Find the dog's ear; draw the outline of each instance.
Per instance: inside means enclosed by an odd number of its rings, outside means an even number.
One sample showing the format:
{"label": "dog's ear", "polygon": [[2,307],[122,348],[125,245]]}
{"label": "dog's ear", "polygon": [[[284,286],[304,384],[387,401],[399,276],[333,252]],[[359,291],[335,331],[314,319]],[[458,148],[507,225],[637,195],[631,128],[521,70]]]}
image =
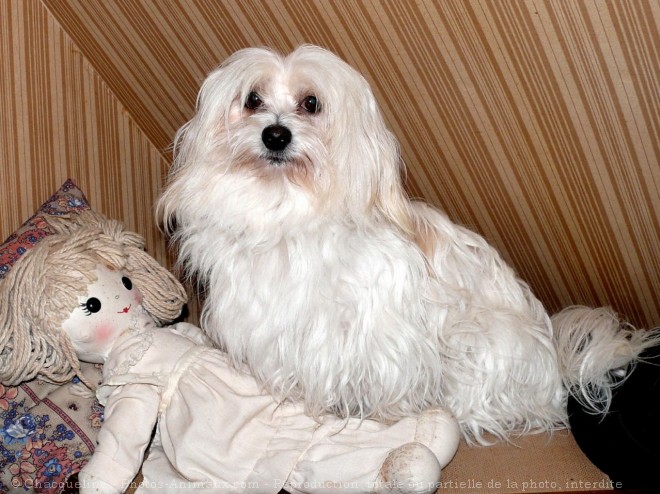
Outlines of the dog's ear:
{"label": "dog's ear", "polygon": [[[269,49],[263,48],[247,48],[234,53],[208,75],[201,86],[196,103],[196,111],[192,118],[177,131],[172,146],[174,159],[168,175],[168,185],[159,198],[156,209],[157,221],[167,233],[173,234],[179,199],[196,191],[196,186],[205,183],[207,177],[199,165],[213,163],[213,169],[217,170],[218,160],[214,158],[214,154],[225,140],[217,138],[226,134],[231,125],[243,117],[243,104],[249,93],[271,72],[275,72],[282,60],[282,56]],[[190,172],[198,167],[198,173]]]}
{"label": "dog's ear", "polygon": [[414,228],[409,200],[403,188],[403,175],[405,171],[396,139],[388,129],[374,99],[371,120],[371,131],[365,132],[362,137],[365,148],[364,164],[368,165],[365,170],[370,172],[371,202],[374,208],[390,222],[398,226],[402,232],[411,235]]}
{"label": "dog's ear", "polygon": [[347,182],[350,200],[358,201],[351,206],[358,208],[357,214],[374,212],[381,215],[390,222],[396,225],[407,234],[413,234],[413,220],[409,201],[403,187],[403,179],[404,169],[396,139],[388,129],[371,88],[366,79],[344,62],[340,70],[336,70],[335,74],[342,74],[341,81],[334,81],[341,89],[329,110],[332,139],[336,143],[331,151],[333,161]]}

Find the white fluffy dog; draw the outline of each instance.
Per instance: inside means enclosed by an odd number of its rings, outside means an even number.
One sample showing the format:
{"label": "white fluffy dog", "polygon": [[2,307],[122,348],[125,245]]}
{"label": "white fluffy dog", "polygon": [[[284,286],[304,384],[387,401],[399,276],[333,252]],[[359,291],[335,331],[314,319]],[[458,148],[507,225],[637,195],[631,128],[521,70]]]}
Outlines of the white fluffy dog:
{"label": "white fluffy dog", "polygon": [[283,399],[303,400],[310,414],[332,413],[391,421],[437,406],[447,406],[457,418],[468,440],[484,441],[484,431],[503,438],[512,432],[546,431],[565,425],[567,392],[575,391],[585,402],[604,409],[608,405],[614,370],[628,365],[657,338],[647,331],[624,330],[611,311],[572,308],[550,319],[541,304],[483,237],[453,223],[439,210],[407,198],[401,180],[402,166],[395,139],[386,127],[367,81],[334,54],[317,47],[304,45],[285,57],[266,49],[244,49],[234,54],[206,79],[199,95],[196,115],[176,134],[175,159],[168,186],[159,201],[159,214],[180,248],[179,259],[201,282],[207,291],[201,326],[238,363],[245,362],[270,393]]}

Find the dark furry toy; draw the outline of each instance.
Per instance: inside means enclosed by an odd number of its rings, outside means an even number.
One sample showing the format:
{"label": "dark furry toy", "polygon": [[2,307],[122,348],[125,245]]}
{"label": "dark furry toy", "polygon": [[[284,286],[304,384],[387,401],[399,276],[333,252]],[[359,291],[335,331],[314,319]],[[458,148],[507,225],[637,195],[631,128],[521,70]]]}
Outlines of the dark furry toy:
{"label": "dark furry toy", "polygon": [[641,359],[630,375],[615,392],[609,412],[605,416],[591,413],[580,405],[572,396],[569,400],[568,410],[571,428],[578,445],[591,461],[611,478],[616,488],[635,489],[651,492],[658,492],[660,483],[660,347],[656,346],[647,350],[641,355]]}

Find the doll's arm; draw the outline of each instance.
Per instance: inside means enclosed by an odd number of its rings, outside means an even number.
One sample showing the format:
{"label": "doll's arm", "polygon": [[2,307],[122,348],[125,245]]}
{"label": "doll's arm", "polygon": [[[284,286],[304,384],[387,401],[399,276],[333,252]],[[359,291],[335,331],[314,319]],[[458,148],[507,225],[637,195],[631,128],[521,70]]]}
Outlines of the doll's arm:
{"label": "doll's arm", "polygon": [[159,388],[151,385],[137,384],[127,384],[114,391],[108,399],[105,409],[103,426],[98,435],[97,441],[98,445],[92,458],[79,474],[80,493],[123,493],[136,475],[141,465],[157,419],[160,400]]}
{"label": "doll's arm", "polygon": [[181,322],[173,325],[170,327],[178,333],[186,337],[197,344],[207,346],[213,346],[212,340],[198,327],[189,323],[185,322]]}

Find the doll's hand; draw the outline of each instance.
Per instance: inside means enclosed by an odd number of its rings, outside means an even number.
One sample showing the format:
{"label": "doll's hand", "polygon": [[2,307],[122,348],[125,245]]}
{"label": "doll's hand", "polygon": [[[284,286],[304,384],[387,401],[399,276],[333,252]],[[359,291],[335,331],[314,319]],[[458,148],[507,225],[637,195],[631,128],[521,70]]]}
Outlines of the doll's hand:
{"label": "doll's hand", "polygon": [[79,494],[121,494],[122,491],[91,474],[88,474],[84,469],[79,472],[78,478],[79,482]]}

